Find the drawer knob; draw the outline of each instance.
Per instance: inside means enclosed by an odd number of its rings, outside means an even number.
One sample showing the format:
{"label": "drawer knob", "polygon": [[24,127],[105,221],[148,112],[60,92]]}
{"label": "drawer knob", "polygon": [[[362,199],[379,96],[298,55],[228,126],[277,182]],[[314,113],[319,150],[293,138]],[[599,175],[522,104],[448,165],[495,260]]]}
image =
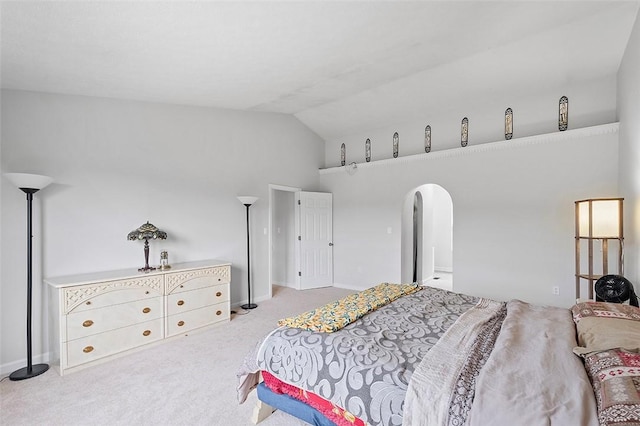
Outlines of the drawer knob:
{"label": "drawer knob", "polygon": [[91,320],[87,320],[85,321],[84,321],[82,325],[84,326],[82,327],[89,327],[93,325],[95,323]]}
{"label": "drawer knob", "polygon": [[91,305],[92,304],[91,301],[87,301],[86,304],[87,305]]}
{"label": "drawer knob", "polygon": [[145,336],[149,336],[151,333],[151,331],[150,330],[146,330],[142,333],[144,337]]}
{"label": "drawer knob", "polygon": [[141,311],[146,314],[150,312],[152,310],[148,307],[146,307]]}
{"label": "drawer knob", "polygon": [[181,327],[182,326],[184,325],[184,321],[180,321],[176,324]]}
{"label": "drawer knob", "polygon": [[183,285],[179,285],[179,288],[184,288],[184,286]]}
{"label": "drawer knob", "polygon": [[216,313],[217,316],[218,314],[218,316],[222,314],[222,311],[218,310]]}
{"label": "drawer knob", "polygon": [[84,348],[83,347],[83,352],[85,353],[89,353],[93,351],[94,349],[94,347],[92,346],[88,346]]}
{"label": "drawer knob", "polygon": [[221,278],[218,278],[218,281],[221,281]]}
{"label": "drawer knob", "polygon": [[217,297],[221,297],[222,295],[222,293],[221,292],[217,292],[216,295]]}
{"label": "drawer knob", "polygon": [[150,292],[149,291],[145,291],[145,294],[149,294]]}
{"label": "drawer knob", "polygon": [[179,300],[177,303],[178,306],[180,306],[184,305],[184,301],[183,300]]}

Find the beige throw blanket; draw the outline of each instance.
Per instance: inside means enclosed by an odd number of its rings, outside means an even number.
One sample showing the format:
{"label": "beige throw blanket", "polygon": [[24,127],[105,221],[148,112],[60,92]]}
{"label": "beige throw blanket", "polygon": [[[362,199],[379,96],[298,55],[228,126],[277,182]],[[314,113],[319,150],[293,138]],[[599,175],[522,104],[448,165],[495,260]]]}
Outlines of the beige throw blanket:
{"label": "beige throw blanket", "polygon": [[[403,426],[429,426],[450,424],[465,418],[471,401],[462,401],[465,392],[457,394],[459,389],[475,379],[476,371],[468,371],[470,366],[480,368],[483,360],[490,351],[497,333],[501,322],[500,313],[504,314],[504,303],[481,299],[476,306],[463,313],[426,355],[411,377],[405,398],[403,413]],[[494,327],[486,327],[494,320]],[[485,339],[478,339],[486,334]]]}
{"label": "beige throw blanket", "polygon": [[[455,425],[486,426],[521,425],[569,425],[592,426],[598,425],[594,394],[582,362],[571,350],[576,345],[575,330],[570,312],[566,309],[532,305],[516,300],[507,303],[504,321],[500,318],[501,304],[482,299],[478,305],[463,314],[427,354],[411,378],[405,400],[403,426],[432,426]],[[487,337],[482,344],[481,336],[494,334],[496,318],[501,322],[501,328],[493,341]]]}
{"label": "beige throw blanket", "polygon": [[533,305],[515,300],[507,303],[507,315],[492,353],[477,379],[475,396],[468,424],[473,426],[510,425],[576,425],[585,426],[598,425],[594,394],[582,362],[571,350],[576,346],[575,330],[570,311],[566,309]]}

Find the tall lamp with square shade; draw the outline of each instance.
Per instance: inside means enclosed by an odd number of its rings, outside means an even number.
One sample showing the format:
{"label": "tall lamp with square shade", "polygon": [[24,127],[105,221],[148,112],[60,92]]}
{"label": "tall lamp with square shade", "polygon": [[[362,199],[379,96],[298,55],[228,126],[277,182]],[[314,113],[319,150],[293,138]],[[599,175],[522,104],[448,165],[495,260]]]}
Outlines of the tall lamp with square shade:
{"label": "tall lamp with square shade", "polygon": [[49,368],[48,364],[39,364],[33,365],[32,358],[32,304],[33,270],[32,255],[33,251],[32,242],[32,214],[33,194],[49,185],[53,180],[52,178],[45,176],[33,174],[19,173],[6,173],[5,177],[26,194],[27,202],[27,315],[26,322],[27,344],[27,366],[17,370],[10,374],[10,380],[14,381],[27,379],[45,373]]}
{"label": "tall lamp with square shade", "polygon": [[255,309],[258,305],[251,302],[251,285],[250,281],[251,277],[250,264],[250,240],[249,209],[251,205],[255,203],[258,199],[257,197],[249,196],[237,196],[238,200],[245,205],[246,209],[246,224],[247,246],[247,271],[248,293],[248,303],[241,305],[241,308],[246,310],[251,309]]}
{"label": "tall lamp with square shade", "polygon": [[[623,275],[624,244],[623,225],[623,198],[597,198],[575,201],[575,260],[576,298],[580,298],[582,280],[586,280],[588,284],[588,298],[593,300],[594,283],[601,277],[610,274],[610,251],[615,254],[617,274]],[[587,248],[586,266],[581,256],[585,243]],[[601,251],[594,250],[594,241],[601,241]],[[610,247],[610,241],[617,245]],[[597,265],[601,260],[601,268]]]}

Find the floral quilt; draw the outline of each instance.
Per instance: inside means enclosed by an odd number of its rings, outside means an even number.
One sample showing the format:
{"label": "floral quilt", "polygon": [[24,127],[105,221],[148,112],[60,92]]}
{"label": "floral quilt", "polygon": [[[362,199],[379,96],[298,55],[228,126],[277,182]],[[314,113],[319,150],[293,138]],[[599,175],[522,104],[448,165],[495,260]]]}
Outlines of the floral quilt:
{"label": "floral quilt", "polygon": [[341,299],[299,315],[279,320],[278,326],[285,326],[319,332],[334,332],[342,328],[369,313],[405,295],[413,293],[422,288],[414,284],[397,284],[383,283],[376,286]]}

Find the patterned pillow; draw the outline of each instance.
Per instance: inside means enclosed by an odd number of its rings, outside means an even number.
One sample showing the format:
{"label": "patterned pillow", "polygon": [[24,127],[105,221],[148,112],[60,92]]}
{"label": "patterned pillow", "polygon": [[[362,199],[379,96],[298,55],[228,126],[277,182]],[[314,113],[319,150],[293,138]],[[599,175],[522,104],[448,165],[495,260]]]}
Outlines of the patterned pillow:
{"label": "patterned pillow", "polygon": [[585,302],[574,305],[572,308],[572,312],[574,321],[577,325],[583,318],[591,317],[612,318],[640,321],[640,308],[628,305],[604,302]]}
{"label": "patterned pillow", "polygon": [[574,354],[583,355],[595,352],[618,348],[623,348],[634,351],[640,351],[640,308],[626,305],[602,302],[586,302],[575,305],[572,309],[573,316],[576,326],[578,341],[578,346],[574,348]]}
{"label": "patterned pillow", "polygon": [[592,383],[596,399],[600,425],[606,426],[611,425],[640,425],[640,353],[633,352],[622,349],[613,349],[588,355],[585,359],[585,367]]}

